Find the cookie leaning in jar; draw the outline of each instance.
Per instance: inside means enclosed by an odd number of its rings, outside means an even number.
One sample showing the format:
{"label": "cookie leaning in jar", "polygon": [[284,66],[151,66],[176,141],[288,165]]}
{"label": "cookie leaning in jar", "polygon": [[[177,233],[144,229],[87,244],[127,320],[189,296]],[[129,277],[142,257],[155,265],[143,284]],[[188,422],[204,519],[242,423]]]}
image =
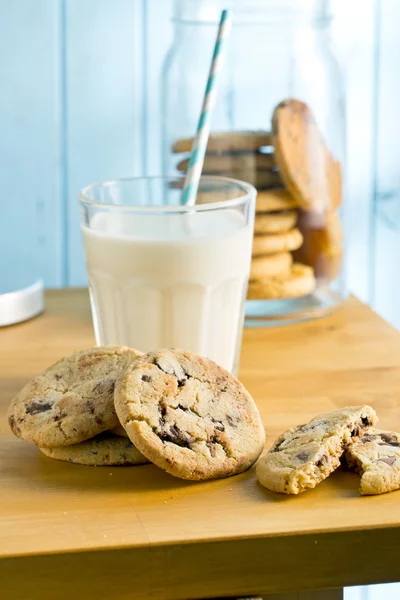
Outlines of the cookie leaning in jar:
{"label": "cookie leaning in jar", "polygon": [[263,486],[272,491],[288,494],[299,494],[309,488],[313,488],[340,466],[340,460],[345,450],[364,433],[378,421],[374,410],[367,406],[345,408],[317,416],[307,424],[296,427],[287,431],[278,438],[265,456],[258,462],[256,470],[258,480]]}
{"label": "cookie leaning in jar", "polygon": [[133,361],[141,356],[142,352],[121,346],[101,346],[91,349],[77,352],[60,360],[30,381],[14,399],[9,408],[8,418],[11,429],[15,435],[40,447],[56,447],[79,443],[107,430],[119,425],[113,402],[115,382],[120,373]]}
{"label": "cookie leaning in jar", "polygon": [[297,99],[285,99],[275,108],[272,119],[273,141],[275,160],[285,186],[301,207],[308,211],[323,213],[338,208],[342,200],[342,178],[340,162],[334,159],[321,134],[314,116],[308,106],[303,102]]}
{"label": "cookie leaning in jar", "polygon": [[226,477],[245,471],[257,460],[264,446],[265,434],[258,410],[253,399],[240,382],[228,372],[211,361],[191,353],[172,349],[147,353],[128,368],[117,382],[115,393],[115,405],[118,416],[134,445],[152,462],[172,475],[183,479],[200,480]]}
{"label": "cookie leaning in jar", "polygon": [[299,214],[297,226],[301,231],[303,238],[303,243],[295,252],[294,257],[296,261],[301,262],[313,267],[316,277],[328,281],[334,281],[338,276],[342,267],[344,246],[343,234],[339,216],[336,212],[319,215],[299,210]]}

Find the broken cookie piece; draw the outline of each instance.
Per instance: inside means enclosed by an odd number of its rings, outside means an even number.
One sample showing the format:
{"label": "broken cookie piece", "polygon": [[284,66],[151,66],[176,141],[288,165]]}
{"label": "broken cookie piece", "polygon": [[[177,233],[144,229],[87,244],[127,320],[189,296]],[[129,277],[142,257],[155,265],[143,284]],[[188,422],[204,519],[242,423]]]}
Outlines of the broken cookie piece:
{"label": "broken cookie piece", "polygon": [[373,409],[367,405],[359,407],[349,407],[317,416],[308,423],[289,430],[279,437],[268,452],[258,463],[256,473],[259,481],[263,486],[272,491],[288,494],[298,494],[309,488],[313,488],[332,473],[340,464],[340,459],[346,449],[373,425],[377,423],[377,417]]}
{"label": "broken cookie piece", "polygon": [[228,372],[211,361],[192,353],[170,349],[151,352],[144,355],[124,372],[117,382],[115,393],[115,407],[119,419],[134,445],[152,462],[172,475],[185,479],[200,480],[225,477],[245,471],[257,460],[264,446],[265,434],[258,410],[252,398],[241,383]]}
{"label": "broken cookie piece", "polygon": [[361,475],[360,488],[361,495],[371,495],[380,494],[393,491],[400,489],[400,434],[395,432],[385,431],[374,429],[370,429],[368,433],[364,434],[359,440],[347,449],[345,455],[345,461],[349,468],[353,469]]}

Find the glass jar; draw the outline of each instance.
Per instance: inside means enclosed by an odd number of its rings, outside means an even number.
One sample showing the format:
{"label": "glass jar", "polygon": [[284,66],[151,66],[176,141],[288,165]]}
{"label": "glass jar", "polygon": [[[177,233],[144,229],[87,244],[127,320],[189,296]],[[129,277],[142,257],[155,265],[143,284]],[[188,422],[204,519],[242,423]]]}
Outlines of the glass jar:
{"label": "glass jar", "polygon": [[331,47],[329,6],[327,0],[175,0],[173,21],[175,33],[172,45],[165,59],[162,77],[163,126],[162,159],[164,174],[183,173],[187,167],[191,144],[200,111],[220,13],[223,8],[232,8],[234,21],[211,128],[203,174],[228,176],[252,183],[258,190],[252,265],[246,308],[246,324],[261,325],[322,316],[341,304],[346,297],[343,208],[343,188],[345,125],[344,101],[341,74]]}

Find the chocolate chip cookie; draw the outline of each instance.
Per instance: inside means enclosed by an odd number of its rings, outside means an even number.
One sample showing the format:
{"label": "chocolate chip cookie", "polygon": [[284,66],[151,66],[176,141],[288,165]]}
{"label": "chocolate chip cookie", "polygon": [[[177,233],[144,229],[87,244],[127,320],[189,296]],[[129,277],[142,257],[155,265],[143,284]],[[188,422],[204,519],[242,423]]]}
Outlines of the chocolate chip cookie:
{"label": "chocolate chip cookie", "polygon": [[345,449],[377,422],[377,417],[373,409],[367,406],[345,408],[317,416],[307,424],[298,426],[287,431],[279,437],[268,452],[258,463],[256,470],[258,480],[263,486],[272,491],[288,494],[299,494],[309,488],[313,488],[332,473],[340,464],[340,460]]}
{"label": "chocolate chip cookie", "polygon": [[63,446],[52,448],[40,448],[41,452],[45,455],[51,458],[72,463],[90,466],[131,466],[145,464],[149,462],[135,447],[128,438],[114,435],[108,432],[105,432],[83,442],[67,446]]}
{"label": "chocolate chip cookie", "polygon": [[41,447],[56,447],[79,443],[118,425],[118,419],[115,412],[113,398],[116,378],[130,363],[141,356],[140,352],[126,347],[118,346],[104,346],[78,352],[57,362],[40,375],[33,378],[13,400],[9,410],[9,424],[14,434]]}
{"label": "chocolate chip cookie", "polygon": [[115,407],[119,418],[134,445],[152,462],[172,475],[183,479],[200,480],[225,477],[245,471],[257,460],[264,446],[265,434],[258,410],[252,398],[240,382],[225,370],[209,360],[188,352],[171,349],[147,353],[128,368],[117,382],[115,393]]}
{"label": "chocolate chip cookie", "polygon": [[345,461],[349,467],[355,470],[361,475],[360,492],[363,495],[369,495],[380,494],[400,489],[400,434],[394,432],[371,429],[356,442],[348,448],[345,454]]}

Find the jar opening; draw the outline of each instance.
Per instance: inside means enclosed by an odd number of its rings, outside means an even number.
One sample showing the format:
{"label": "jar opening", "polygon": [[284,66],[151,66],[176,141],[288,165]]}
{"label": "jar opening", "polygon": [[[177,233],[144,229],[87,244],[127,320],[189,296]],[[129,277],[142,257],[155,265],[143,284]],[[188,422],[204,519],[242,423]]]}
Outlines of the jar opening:
{"label": "jar opening", "polygon": [[214,26],[218,23],[222,9],[229,8],[234,12],[234,22],[235,26],[252,25],[282,25],[305,22],[315,26],[326,26],[332,18],[328,0],[206,0],[175,0],[172,21],[177,24]]}

